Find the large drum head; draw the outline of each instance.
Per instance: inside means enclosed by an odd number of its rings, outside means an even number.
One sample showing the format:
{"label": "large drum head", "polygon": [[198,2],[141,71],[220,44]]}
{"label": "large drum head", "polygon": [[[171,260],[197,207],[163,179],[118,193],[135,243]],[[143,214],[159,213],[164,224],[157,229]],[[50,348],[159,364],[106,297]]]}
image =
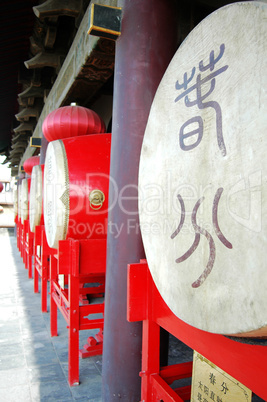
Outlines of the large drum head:
{"label": "large drum head", "polygon": [[44,201],[43,199],[45,230],[48,244],[52,248],[58,248],[58,240],[64,240],[66,237],[68,227],[69,215],[69,181],[67,161],[64,145],[60,139],[49,143],[46,154],[44,173]]}
{"label": "large drum head", "polygon": [[13,202],[14,216],[16,217],[18,214],[18,188],[16,184],[13,189]]}
{"label": "large drum head", "polygon": [[32,170],[31,177],[30,198],[29,211],[30,219],[29,217],[30,223],[30,230],[35,233],[35,227],[40,224],[42,212],[42,176],[42,169],[40,165],[35,165]]}
{"label": "large drum head", "polygon": [[23,224],[24,222],[24,221],[28,219],[28,218],[29,210],[28,212],[29,205],[28,200],[29,202],[28,193],[28,179],[23,179],[20,188],[20,217]]}
{"label": "large drum head", "polygon": [[139,177],[139,206],[141,229],[148,263],[154,280],[164,300],[176,316],[193,326],[210,332],[225,334],[254,333],[265,334],[259,330],[267,325],[266,269],[267,229],[267,54],[267,4],[256,2],[245,2],[227,5],[208,16],[189,35],[178,50],[166,71],[155,96],[146,129],[141,155]]}
{"label": "large drum head", "polygon": [[17,192],[18,208],[18,219],[21,220],[21,183],[18,182],[17,188]]}

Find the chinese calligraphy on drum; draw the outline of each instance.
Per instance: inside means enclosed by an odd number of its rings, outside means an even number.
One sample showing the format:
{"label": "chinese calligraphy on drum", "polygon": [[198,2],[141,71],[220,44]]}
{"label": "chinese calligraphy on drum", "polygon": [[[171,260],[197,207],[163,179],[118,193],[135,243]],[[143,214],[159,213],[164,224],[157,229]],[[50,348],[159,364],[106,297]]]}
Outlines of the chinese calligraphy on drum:
{"label": "chinese calligraphy on drum", "polygon": [[[190,107],[197,105],[198,109],[204,109],[210,107],[214,109],[216,116],[216,129],[218,146],[223,156],[226,156],[226,147],[224,142],[222,126],[222,113],[221,108],[218,102],[211,100],[204,102],[203,101],[211,95],[214,90],[216,82],[216,77],[228,69],[228,64],[214,71],[215,65],[220,61],[224,54],[225,49],[225,45],[221,44],[219,53],[217,57],[214,57],[214,50],[211,51],[209,57],[209,63],[205,65],[202,59],[199,63],[199,73],[196,77],[196,83],[188,88],[188,84],[195,78],[196,67],[193,67],[189,79],[186,71],[184,74],[183,81],[181,85],[177,79],[175,86],[177,90],[185,90],[176,97],[175,102],[177,102],[184,97],[185,106]],[[204,127],[202,116],[197,116],[189,119],[181,126],[179,136],[179,141],[181,149],[185,151],[188,151],[198,146],[202,139]],[[202,94],[202,89],[203,85],[210,81],[210,88],[206,93]],[[196,91],[196,100],[190,100],[188,95],[194,91]],[[186,139],[196,135],[195,142],[187,144]],[[201,73],[209,70],[211,73],[202,79]],[[198,127],[191,130],[193,131],[187,131],[185,129],[193,125]]]}

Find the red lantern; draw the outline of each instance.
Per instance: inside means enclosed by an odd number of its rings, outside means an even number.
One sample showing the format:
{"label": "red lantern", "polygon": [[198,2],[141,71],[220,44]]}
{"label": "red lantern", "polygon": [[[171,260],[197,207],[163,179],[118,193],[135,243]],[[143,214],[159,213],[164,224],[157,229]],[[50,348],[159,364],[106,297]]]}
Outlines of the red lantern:
{"label": "red lantern", "polygon": [[39,165],[40,161],[40,157],[38,156],[33,156],[24,161],[23,167],[26,173],[29,173],[27,174],[31,175],[33,167],[36,165]]}
{"label": "red lantern", "polygon": [[87,108],[79,106],[65,106],[57,109],[51,112],[45,119],[43,123],[42,128],[45,137],[49,142],[55,140],[91,134],[105,133],[106,129],[104,121],[99,117],[97,113]]}
{"label": "red lantern", "polygon": [[3,183],[1,181],[0,183],[0,193],[3,191],[4,187]]}

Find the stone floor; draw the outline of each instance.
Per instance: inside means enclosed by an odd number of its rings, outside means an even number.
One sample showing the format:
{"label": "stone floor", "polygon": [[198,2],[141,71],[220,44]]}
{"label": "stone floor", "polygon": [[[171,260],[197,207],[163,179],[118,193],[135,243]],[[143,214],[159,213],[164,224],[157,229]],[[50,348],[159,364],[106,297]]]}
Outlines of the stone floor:
{"label": "stone floor", "polygon": [[2,204],[0,202],[0,228],[10,228],[14,227],[14,210],[12,205]]}
{"label": "stone floor", "polygon": [[[0,402],[32,402],[47,401],[63,402],[74,401],[101,402],[102,379],[101,375],[102,361],[102,356],[97,356],[85,359],[80,359],[80,386],[70,387],[68,383],[68,330],[63,316],[58,313],[58,337],[50,337],[50,313],[41,313],[41,301],[40,294],[33,294],[33,280],[29,278],[16,245],[16,239],[14,235],[14,228],[0,228],[0,256],[1,260],[0,271]],[[168,360],[170,364],[180,363],[192,360],[193,351],[174,337],[170,336]],[[95,334],[97,331],[80,331],[80,349],[85,344],[88,337]],[[259,402],[263,400],[254,395],[252,401]]]}
{"label": "stone floor", "polygon": [[[68,374],[68,332],[65,321],[59,312],[58,317],[58,336],[50,338],[50,313],[41,313],[41,301],[40,294],[33,294],[33,279],[29,279],[28,275],[16,246],[16,239],[14,235],[14,229],[0,228],[0,254],[1,258],[0,275],[0,401],[7,402],[55,401],[59,402],[80,401],[101,402],[101,395],[102,379],[101,374],[102,356],[97,356],[85,359],[80,359],[80,386],[70,387],[67,380]],[[94,335],[95,331],[80,331],[80,348],[85,344],[88,336]]]}

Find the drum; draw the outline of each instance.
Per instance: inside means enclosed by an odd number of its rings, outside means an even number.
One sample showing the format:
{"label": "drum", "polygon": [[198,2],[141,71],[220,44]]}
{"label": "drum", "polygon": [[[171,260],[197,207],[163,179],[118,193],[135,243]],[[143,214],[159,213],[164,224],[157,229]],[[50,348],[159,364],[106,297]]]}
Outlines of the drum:
{"label": "drum", "polygon": [[49,246],[57,249],[59,240],[64,240],[69,238],[80,239],[85,239],[92,238],[96,239],[105,238],[107,234],[107,223],[108,201],[110,156],[111,134],[95,134],[58,140],[50,142],[47,149],[45,161],[44,176],[44,214],[45,230]]}
{"label": "drum", "polygon": [[19,195],[20,203],[20,213],[21,223],[23,224],[25,220],[27,220],[29,217],[29,205],[30,191],[31,179],[24,178],[23,180],[22,178],[20,189],[20,197]]}
{"label": "drum", "polygon": [[21,220],[21,212],[20,208],[21,200],[21,180],[18,180],[17,183],[17,198],[18,202],[17,200],[18,215],[18,219]]}
{"label": "drum", "polygon": [[13,189],[13,206],[14,214],[14,218],[16,218],[18,214],[18,187],[16,184]]}
{"label": "drum", "polygon": [[194,327],[214,333],[242,336],[267,336],[266,259],[265,252],[267,248],[267,112],[267,24],[267,4],[259,2],[244,2],[230,4],[217,10],[204,19],[188,36],[176,52],[161,81],[152,104],[142,147],[139,174],[139,210],[142,235],[149,267],[156,285],[165,302],[176,316]]}
{"label": "drum", "polygon": [[31,176],[30,197],[29,208],[29,212],[30,228],[31,232],[35,232],[35,227],[39,225],[44,225],[43,208],[43,181],[44,165],[35,165],[32,169]]}

